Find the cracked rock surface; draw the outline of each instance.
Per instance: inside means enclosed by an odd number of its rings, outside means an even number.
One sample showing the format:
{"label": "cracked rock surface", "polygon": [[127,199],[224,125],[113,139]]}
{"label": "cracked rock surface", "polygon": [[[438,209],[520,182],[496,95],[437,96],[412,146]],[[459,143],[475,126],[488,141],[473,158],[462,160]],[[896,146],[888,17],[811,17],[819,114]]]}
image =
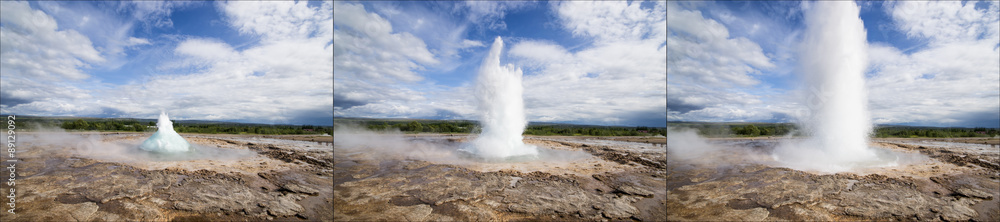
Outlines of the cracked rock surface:
{"label": "cracked rock surface", "polygon": [[760,164],[751,161],[707,164],[703,162],[671,161],[668,166],[668,181],[667,204],[669,221],[722,221],[745,220],[780,221],[881,220],[912,221],[1000,221],[1000,206],[996,197],[1000,194],[1000,172],[993,166],[1000,158],[997,152],[979,152],[960,149],[936,148],[910,145],[897,141],[888,141],[876,145],[905,152],[919,152],[929,156],[927,161],[905,166],[829,174],[809,172]]}
{"label": "cracked rock surface", "polygon": [[[665,168],[659,168],[634,161],[618,160],[627,164],[621,164],[611,159],[614,155],[595,155],[586,160],[587,165],[563,164],[553,163],[546,168],[543,163],[520,163],[485,167],[478,163],[444,163],[414,158],[377,158],[377,153],[335,148],[334,205],[334,221],[661,221],[666,217]],[[640,157],[655,161],[665,158],[665,151],[646,152],[628,149],[638,144],[625,144],[621,146],[598,145],[600,152],[619,152],[624,155]],[[584,141],[562,144],[560,149],[587,152]],[[550,138],[536,136],[531,140],[551,142]],[[596,163],[608,167],[604,170],[593,167]],[[455,142],[441,138],[442,143]],[[543,164],[543,166],[527,166],[534,164]]]}
{"label": "cracked rock surface", "polygon": [[[70,147],[51,144],[25,142],[21,159],[18,164],[17,193],[17,213],[0,215],[1,221],[238,221],[284,220],[307,221],[333,221],[332,169],[306,162],[291,163],[262,154],[257,156],[232,160],[219,160],[207,159],[184,161],[143,162],[114,161],[75,154]],[[228,144],[226,149],[242,149],[258,151],[241,141],[254,141],[254,138],[235,136],[214,135],[189,139],[194,144]],[[267,144],[274,149],[282,150],[304,156],[315,156],[320,160],[332,157],[332,149],[328,148],[326,152],[310,152],[298,149],[279,140]],[[104,134],[105,145],[145,138],[140,134]],[[271,178],[259,175],[282,175]]]}

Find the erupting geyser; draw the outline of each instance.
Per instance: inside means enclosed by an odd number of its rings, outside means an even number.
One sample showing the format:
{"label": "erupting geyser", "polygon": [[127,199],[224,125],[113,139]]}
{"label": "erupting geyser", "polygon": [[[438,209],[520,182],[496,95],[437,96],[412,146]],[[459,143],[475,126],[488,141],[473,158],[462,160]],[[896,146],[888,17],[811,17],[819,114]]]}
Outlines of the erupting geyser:
{"label": "erupting geyser", "polygon": [[868,136],[872,129],[866,105],[868,101],[864,73],[867,63],[867,51],[866,32],[859,16],[859,7],[852,2],[814,1],[813,9],[806,13],[806,29],[800,52],[801,72],[803,73],[808,97],[804,103],[810,107],[811,117],[802,125],[811,135],[810,139],[782,144],[773,155],[775,159],[795,168],[833,172],[860,167],[882,166],[896,164],[891,161],[885,161],[872,149],[868,148]]}
{"label": "erupting geyser", "polygon": [[190,144],[176,132],[173,130],[172,123],[165,112],[161,112],[157,124],[158,130],[151,137],[144,141],[140,147],[141,149],[154,152],[170,153],[179,152],[184,152],[189,151]]}
{"label": "erupting geyser", "polygon": [[527,123],[524,112],[524,107],[522,95],[522,71],[512,65],[501,66],[499,61],[503,43],[501,38],[497,37],[494,42],[489,53],[485,58],[480,68],[475,90],[480,114],[480,122],[482,126],[482,131],[478,138],[473,141],[471,151],[483,158],[490,159],[502,159],[517,156],[534,156],[539,153],[535,146],[524,144],[522,134]]}

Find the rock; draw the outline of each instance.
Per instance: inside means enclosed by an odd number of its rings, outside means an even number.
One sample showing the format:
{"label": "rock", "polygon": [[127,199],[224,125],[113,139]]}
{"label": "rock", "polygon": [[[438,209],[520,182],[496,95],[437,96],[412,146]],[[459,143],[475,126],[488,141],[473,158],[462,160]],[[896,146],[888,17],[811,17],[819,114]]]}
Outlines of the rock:
{"label": "rock", "polygon": [[949,209],[941,212],[941,218],[947,221],[966,221],[974,217],[978,216],[978,213],[974,210],[958,202],[953,202],[951,206],[945,207]]}
{"label": "rock", "polygon": [[621,198],[614,198],[610,204],[602,210],[602,216],[613,219],[620,218],[627,218],[635,214],[639,213],[638,209],[631,205],[632,200],[626,196]]}
{"label": "rock", "polygon": [[273,201],[267,202],[263,204],[269,214],[273,216],[278,217],[292,216],[304,210],[301,205],[297,204],[290,196],[282,196]]}
{"label": "rock", "polygon": [[285,183],[287,184],[282,184],[282,188],[289,191],[293,192],[306,194],[314,196],[318,194],[320,192],[315,189],[303,186],[298,184],[292,183]]}
{"label": "rock", "polygon": [[71,205],[67,204],[61,205],[57,207],[52,211],[57,212],[67,212],[69,215],[64,215],[75,221],[89,221],[93,215],[97,212],[99,208],[96,203],[92,202],[83,202],[85,203],[73,204]]}
{"label": "rock", "polygon": [[499,221],[498,215],[497,215],[490,209],[476,207],[465,204],[456,204],[455,207],[457,210],[467,217],[468,221]]}
{"label": "rock", "polygon": [[423,221],[430,215],[433,210],[431,207],[425,204],[420,204],[418,205],[402,207],[394,207],[386,211],[385,214],[390,215],[399,215],[407,221]]}
{"label": "rock", "polygon": [[963,196],[977,198],[984,199],[988,199],[992,198],[992,195],[988,193],[983,191],[966,188],[960,188],[955,190],[955,192]]}
{"label": "rock", "polygon": [[635,195],[646,197],[651,197],[653,194],[653,192],[640,188],[635,187],[630,185],[620,185],[616,190],[626,194]]}

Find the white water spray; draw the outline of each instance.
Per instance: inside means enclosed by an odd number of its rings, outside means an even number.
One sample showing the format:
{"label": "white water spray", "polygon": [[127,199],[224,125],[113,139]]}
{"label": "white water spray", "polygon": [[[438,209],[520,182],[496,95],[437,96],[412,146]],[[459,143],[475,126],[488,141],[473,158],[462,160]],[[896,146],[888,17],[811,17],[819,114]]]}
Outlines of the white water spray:
{"label": "white water spray", "polygon": [[485,159],[501,159],[518,156],[535,156],[539,153],[535,146],[524,144],[522,134],[527,123],[524,112],[522,80],[522,71],[512,65],[501,66],[499,61],[503,43],[501,38],[497,37],[494,42],[489,53],[484,59],[479,71],[476,87],[476,96],[479,108],[482,131],[478,138],[472,142],[473,150],[468,150]]}
{"label": "white water spray", "polygon": [[173,130],[172,123],[165,112],[161,112],[157,124],[158,130],[149,138],[143,142],[140,148],[148,151],[165,153],[184,152],[189,151],[190,144],[176,132]]}
{"label": "white water spray", "polygon": [[834,172],[843,171],[855,168],[894,165],[880,159],[887,159],[868,147],[868,136],[872,129],[867,108],[867,93],[864,74],[867,64],[867,52],[866,32],[859,16],[859,8],[854,2],[824,1],[813,2],[812,10],[806,12],[806,30],[800,53],[801,70],[810,96],[805,101],[811,112],[810,119],[804,122],[804,129],[811,134],[811,139],[787,143],[778,146],[774,155],[775,159],[793,168]]}

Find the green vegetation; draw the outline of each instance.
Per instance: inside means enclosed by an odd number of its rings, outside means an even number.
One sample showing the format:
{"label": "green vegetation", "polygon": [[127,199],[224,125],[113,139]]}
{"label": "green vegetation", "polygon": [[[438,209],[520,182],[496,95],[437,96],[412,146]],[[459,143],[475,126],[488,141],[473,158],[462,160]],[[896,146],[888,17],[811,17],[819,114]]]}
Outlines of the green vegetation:
{"label": "green vegetation", "polygon": [[783,136],[791,133],[795,136],[800,136],[795,125],[788,123],[703,123],[679,122],[677,123],[669,123],[669,127],[686,128],[695,129],[700,136],[712,138],[733,137],[747,137],[770,136]]}
{"label": "green vegetation", "polygon": [[[49,129],[60,128],[65,130],[82,131],[129,132],[153,132],[157,130],[155,121],[141,121],[137,119],[121,118],[75,118],[53,117],[26,117],[18,116],[16,123],[17,129],[28,131],[49,128]],[[217,122],[182,122],[173,122],[174,130],[180,133],[232,134],[259,134],[274,135],[297,134],[333,134],[333,127],[326,126],[296,125],[245,124],[241,123]]]}
{"label": "green vegetation", "polygon": [[[713,138],[724,137],[746,137],[769,136],[783,136],[791,134],[793,136],[803,136],[804,134],[798,131],[798,127],[790,123],[708,123],[686,122],[672,122],[668,124],[671,127],[695,129],[700,136]],[[880,138],[904,138],[927,137],[935,138],[950,137],[992,137],[1000,135],[1000,129],[996,128],[972,128],[950,127],[924,127],[902,126],[876,126],[871,137]]]}
{"label": "green vegetation", "polygon": [[[82,119],[77,119],[74,121],[68,121],[62,122],[61,127],[62,129],[71,130],[108,131],[124,131],[143,132],[149,130],[148,126],[134,119],[107,119],[109,120],[94,119],[89,121]],[[155,128],[151,130],[155,131]]]}
{"label": "green vegetation", "polygon": [[876,128],[873,137],[880,138],[903,137],[913,138],[914,137],[947,138],[948,137],[992,137],[1000,135],[1000,129],[996,128],[957,128],[919,127],[897,126],[883,126]]}
{"label": "green vegetation", "polygon": [[[335,127],[348,126],[354,126],[367,129],[373,131],[393,131],[397,130],[406,133],[480,133],[480,128],[477,122],[462,120],[423,120],[401,119],[335,119]],[[666,136],[666,129],[653,127],[588,126],[563,124],[542,124],[530,123],[525,130],[524,135],[552,135],[575,136],[648,136],[661,135]]]}
{"label": "green vegetation", "polygon": [[326,134],[333,135],[333,127],[326,127],[306,125],[276,125],[254,124],[238,124],[234,123],[220,124],[200,124],[174,123],[174,130],[180,133],[198,133],[215,134],[219,133],[226,134],[252,134],[275,135],[302,134]]}
{"label": "green vegetation", "polygon": [[397,130],[408,133],[418,133],[422,132],[429,133],[472,133],[477,128],[476,124],[470,121],[456,121],[434,120],[419,120],[421,121],[410,120],[406,121],[402,120],[343,120],[345,121],[335,120],[335,129],[344,125],[356,126],[373,131],[392,131]]}
{"label": "green vegetation", "polygon": [[621,127],[599,126],[556,125],[549,125],[531,126],[529,125],[523,134],[528,135],[551,135],[574,136],[650,136],[659,135],[666,136],[666,129],[664,128],[647,127],[643,126],[637,127]]}

